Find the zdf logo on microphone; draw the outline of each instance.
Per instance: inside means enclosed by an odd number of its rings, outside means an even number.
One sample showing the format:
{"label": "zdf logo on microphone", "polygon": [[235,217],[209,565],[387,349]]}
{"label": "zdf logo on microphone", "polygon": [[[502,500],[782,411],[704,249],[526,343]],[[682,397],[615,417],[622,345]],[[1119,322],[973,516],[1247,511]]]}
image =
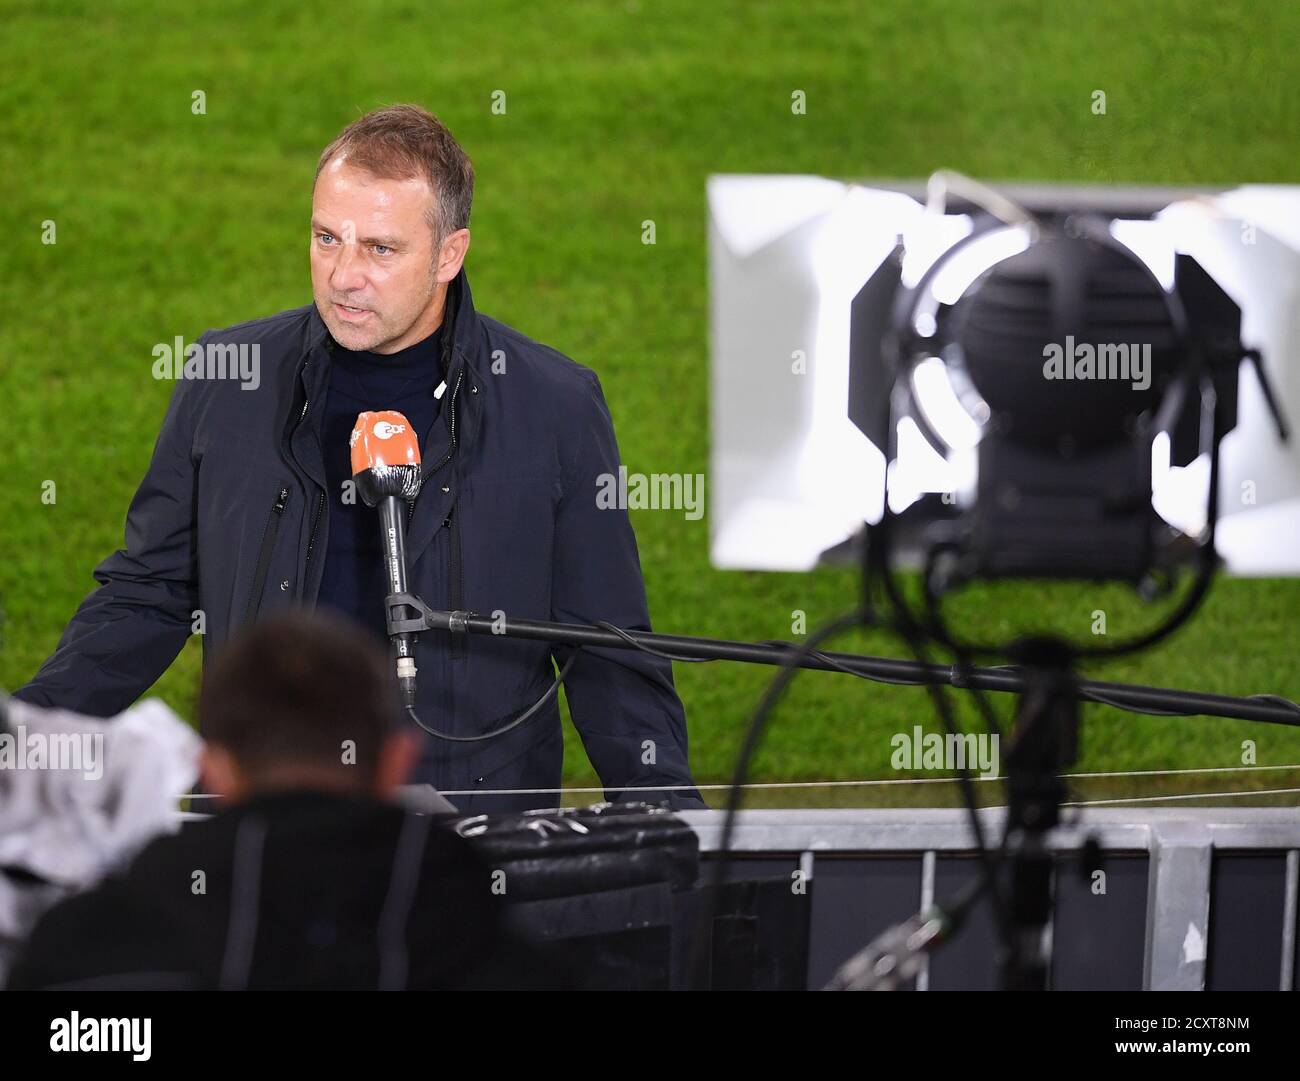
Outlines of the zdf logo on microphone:
{"label": "zdf logo on microphone", "polygon": [[407,430],[405,425],[395,425],[386,421],[378,421],[372,429],[373,434],[380,439],[386,440],[397,434]]}

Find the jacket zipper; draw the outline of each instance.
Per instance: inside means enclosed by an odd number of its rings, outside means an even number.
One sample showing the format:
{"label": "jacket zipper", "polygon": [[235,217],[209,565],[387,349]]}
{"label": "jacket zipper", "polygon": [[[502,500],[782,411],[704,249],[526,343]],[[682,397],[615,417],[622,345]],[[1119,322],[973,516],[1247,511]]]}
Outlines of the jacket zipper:
{"label": "jacket zipper", "polygon": [[313,519],[306,556],[306,562],[303,580],[303,588],[304,598],[310,575],[310,570],[315,538],[324,508],[325,494],[323,490],[318,496],[317,507]]}
{"label": "jacket zipper", "polygon": [[259,610],[269,564],[289,494],[289,487],[281,486],[271,510],[264,532],[255,571],[253,585],[244,620],[245,624],[250,623]]}

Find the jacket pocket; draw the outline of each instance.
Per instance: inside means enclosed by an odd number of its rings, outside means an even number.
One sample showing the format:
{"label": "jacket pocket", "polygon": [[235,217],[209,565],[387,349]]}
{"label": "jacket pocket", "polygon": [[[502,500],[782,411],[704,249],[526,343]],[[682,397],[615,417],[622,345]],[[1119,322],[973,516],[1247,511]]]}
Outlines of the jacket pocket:
{"label": "jacket pocket", "polygon": [[267,573],[291,489],[282,483],[277,489],[275,499],[268,516],[259,551],[252,587],[243,622],[246,626],[255,618],[260,608]]}

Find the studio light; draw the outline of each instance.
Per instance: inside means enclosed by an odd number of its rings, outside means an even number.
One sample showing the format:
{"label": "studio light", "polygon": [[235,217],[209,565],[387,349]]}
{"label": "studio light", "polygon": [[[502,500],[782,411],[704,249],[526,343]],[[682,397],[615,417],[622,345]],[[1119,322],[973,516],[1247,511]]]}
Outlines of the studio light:
{"label": "studio light", "polygon": [[[880,265],[855,298],[850,353],[850,418],[875,446],[886,449],[891,484],[889,508],[901,517],[896,541],[904,555],[944,549],[950,581],[989,576],[1112,579],[1151,586],[1195,550],[1199,540],[1161,518],[1153,504],[1152,446],[1159,438],[1178,467],[1210,453],[1236,423],[1237,371],[1243,359],[1260,360],[1240,342],[1241,309],[1190,255],[1176,254],[1168,289],[1139,255],[1115,237],[1110,221],[1099,215],[1063,214],[1010,225],[985,214],[971,232],[938,256],[911,287],[904,284],[902,244]],[[974,452],[975,476],[971,492],[928,491],[906,460],[917,454],[913,428],[947,464]],[[872,394],[855,393],[852,383],[874,387]]]}

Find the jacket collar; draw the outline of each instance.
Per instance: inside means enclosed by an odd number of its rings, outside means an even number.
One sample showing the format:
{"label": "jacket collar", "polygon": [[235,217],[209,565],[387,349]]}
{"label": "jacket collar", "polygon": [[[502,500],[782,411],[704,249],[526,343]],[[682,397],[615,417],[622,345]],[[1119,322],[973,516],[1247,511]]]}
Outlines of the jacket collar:
{"label": "jacket collar", "polygon": [[447,296],[447,307],[444,317],[444,325],[450,326],[452,333],[444,335],[444,368],[449,386],[453,385],[455,376],[464,365],[472,371],[465,373],[477,375],[478,354],[482,343],[482,335],[466,272],[463,266],[449,286]]}
{"label": "jacket collar", "polygon": [[[451,331],[443,334],[443,365],[447,387],[442,408],[422,452],[424,479],[408,532],[408,548],[413,558],[426,548],[458,497],[462,455],[478,433],[483,401],[484,334],[463,267],[449,285],[443,325]],[[293,435],[289,438],[295,458],[323,489],[326,483],[318,439],[310,435],[321,414],[317,407],[304,425],[298,425],[304,401],[319,402],[324,394],[329,349],[334,343],[313,301],[309,307],[302,354],[297,365],[296,392],[288,423]]]}
{"label": "jacket collar", "polygon": [[[442,459],[452,443],[452,416],[455,420],[454,442],[461,447],[472,441],[477,431],[482,399],[474,388],[481,384],[483,334],[466,273],[463,266],[448,287],[443,325],[450,330],[443,333],[443,368],[450,408],[441,411],[440,423],[435,426],[434,441],[426,450],[424,458],[432,463]],[[326,363],[309,364],[312,359],[326,359],[334,342],[314,302],[309,304],[302,351],[296,367],[296,387],[298,394],[288,421],[291,428],[296,426],[304,400],[318,402],[324,390]],[[454,400],[449,399],[459,382],[459,392]]]}

